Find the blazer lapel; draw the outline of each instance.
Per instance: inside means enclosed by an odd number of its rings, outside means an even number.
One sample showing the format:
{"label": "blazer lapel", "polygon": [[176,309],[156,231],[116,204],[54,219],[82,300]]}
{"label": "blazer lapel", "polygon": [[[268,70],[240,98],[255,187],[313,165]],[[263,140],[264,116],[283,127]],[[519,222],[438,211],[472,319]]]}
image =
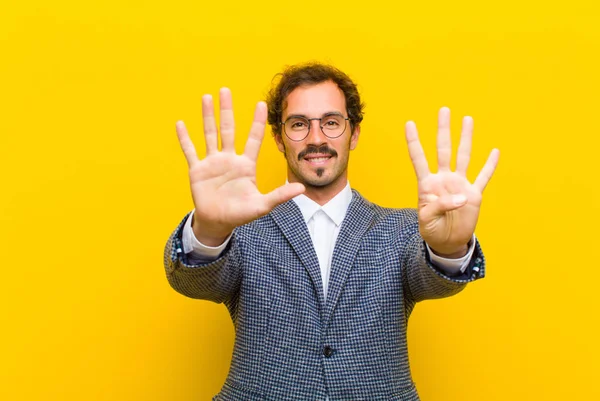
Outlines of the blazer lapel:
{"label": "blazer lapel", "polygon": [[326,327],[330,319],[343,287],[353,265],[355,257],[360,247],[361,241],[364,235],[372,223],[374,216],[372,205],[355,190],[353,190],[353,197],[343,222],[334,248],[331,265],[331,272],[325,309],[324,323]]}
{"label": "blazer lapel", "polygon": [[321,272],[318,259],[306,224],[299,208],[292,199],[278,206],[272,210],[271,214],[275,222],[281,230],[284,236],[290,244],[307,271],[311,279],[316,294],[318,298],[318,303],[322,313],[325,302],[323,292]]}

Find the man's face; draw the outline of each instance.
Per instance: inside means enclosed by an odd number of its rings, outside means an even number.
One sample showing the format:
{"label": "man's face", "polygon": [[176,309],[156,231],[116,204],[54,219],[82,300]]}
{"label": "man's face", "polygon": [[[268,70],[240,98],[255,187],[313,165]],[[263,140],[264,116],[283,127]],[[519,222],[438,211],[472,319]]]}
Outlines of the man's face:
{"label": "man's face", "polygon": [[[324,187],[330,185],[339,185],[343,188],[347,181],[347,168],[349,157],[349,151],[354,149],[357,145],[360,128],[356,126],[353,133],[350,126],[350,122],[346,120],[346,131],[340,136],[333,139],[325,136],[319,125],[319,120],[311,120],[309,135],[301,141],[292,141],[283,132],[275,137],[279,150],[284,152],[288,166],[288,181],[293,182],[299,182],[312,187]],[[307,118],[319,118],[329,113],[338,113],[348,118],[344,94],[333,81],[328,81],[314,85],[297,87],[287,97],[287,105],[282,115],[282,121],[286,121],[289,116],[303,116]]]}

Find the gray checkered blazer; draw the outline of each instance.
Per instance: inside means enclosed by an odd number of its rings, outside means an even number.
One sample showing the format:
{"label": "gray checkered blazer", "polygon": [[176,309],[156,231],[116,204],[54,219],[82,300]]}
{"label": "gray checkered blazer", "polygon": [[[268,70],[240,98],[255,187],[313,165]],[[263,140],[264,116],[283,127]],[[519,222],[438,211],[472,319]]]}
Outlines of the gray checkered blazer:
{"label": "gray checkered blazer", "polygon": [[226,304],[233,321],[236,336],[229,374],[221,391],[213,400],[397,400],[418,401],[419,397],[410,373],[406,336],[407,321],[416,302],[427,299],[446,297],[461,291],[467,283],[484,276],[484,259],[479,243],[465,273],[457,277],[448,277],[430,263],[424,243],[418,231],[417,215],[415,209],[391,209],[374,205],[353,189],[353,197],[339,234],[333,254],[328,297],[324,300],[319,264],[306,224],[297,205],[292,200],[280,205],[267,215],[234,230],[232,239],[219,259],[204,265],[190,265],[182,250],[181,237],[184,219],[170,238],[165,249],[165,265],[168,281],[175,290],[186,296]]}

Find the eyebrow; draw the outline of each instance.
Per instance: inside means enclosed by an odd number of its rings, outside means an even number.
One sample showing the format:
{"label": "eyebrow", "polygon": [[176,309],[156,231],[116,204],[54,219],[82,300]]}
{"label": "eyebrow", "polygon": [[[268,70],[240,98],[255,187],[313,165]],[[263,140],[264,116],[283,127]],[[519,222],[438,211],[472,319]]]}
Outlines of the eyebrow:
{"label": "eyebrow", "polygon": [[[328,111],[330,112],[323,113],[321,116],[321,118],[333,115],[338,115],[344,117],[344,116],[341,112],[337,111]],[[290,118],[304,118],[308,119],[311,118],[306,115],[302,114],[291,114],[287,116],[286,120]]]}

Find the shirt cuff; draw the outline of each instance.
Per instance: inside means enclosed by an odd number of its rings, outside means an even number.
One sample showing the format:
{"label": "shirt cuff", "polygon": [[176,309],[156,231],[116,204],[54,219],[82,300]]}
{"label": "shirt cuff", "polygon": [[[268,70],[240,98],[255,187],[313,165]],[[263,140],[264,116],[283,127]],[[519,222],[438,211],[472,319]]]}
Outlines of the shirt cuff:
{"label": "shirt cuff", "polygon": [[183,229],[182,238],[183,249],[184,253],[189,254],[193,257],[207,259],[217,259],[224,250],[231,239],[232,233],[227,237],[223,244],[216,247],[207,246],[198,241],[194,234],[192,227],[192,220],[194,212],[193,210],[189,215],[186,221]]}
{"label": "shirt cuff", "polygon": [[464,273],[469,264],[471,258],[474,252],[476,239],[475,234],[473,234],[468,251],[466,255],[460,258],[455,259],[445,258],[435,254],[431,249],[427,243],[426,244],[427,250],[429,254],[431,262],[439,268],[447,273],[452,274]]}

